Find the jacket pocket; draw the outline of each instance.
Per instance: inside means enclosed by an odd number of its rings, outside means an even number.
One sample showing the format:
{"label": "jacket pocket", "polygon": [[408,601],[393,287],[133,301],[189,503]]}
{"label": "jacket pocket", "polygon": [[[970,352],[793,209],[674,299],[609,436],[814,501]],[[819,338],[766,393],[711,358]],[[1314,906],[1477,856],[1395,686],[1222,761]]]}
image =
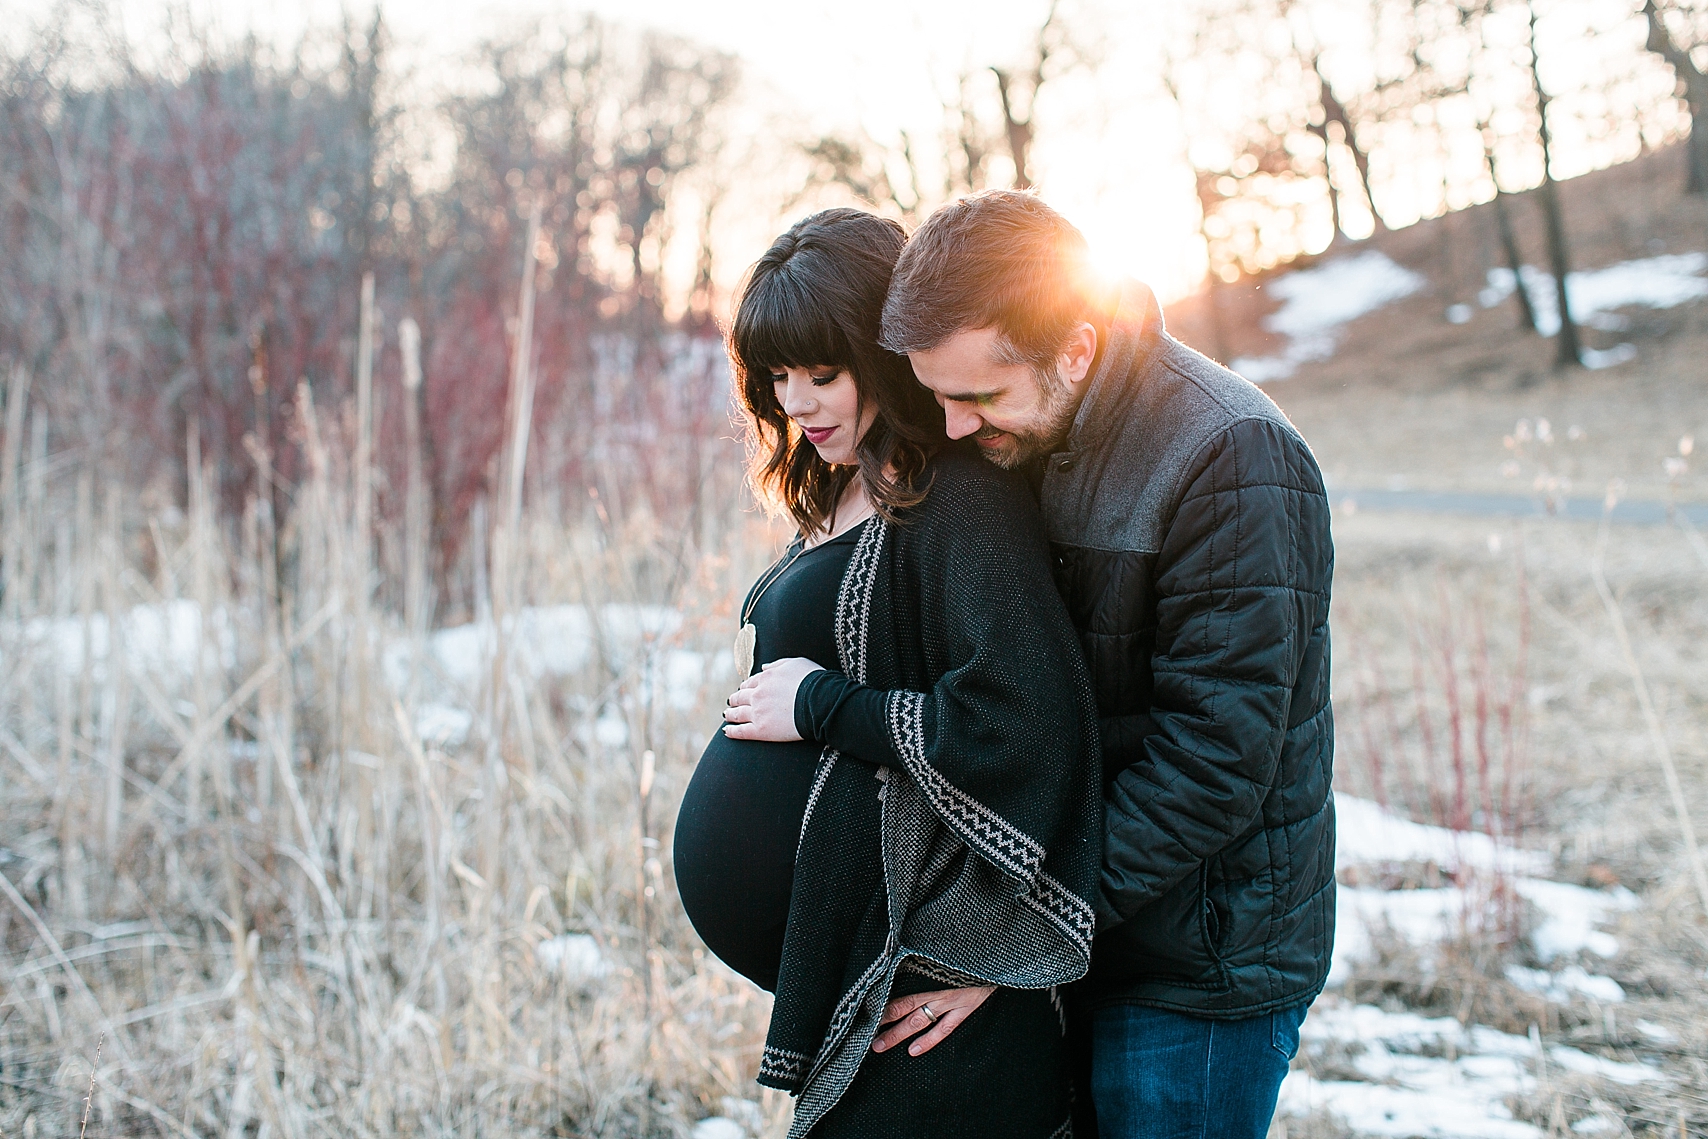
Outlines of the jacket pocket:
{"label": "jacket pocket", "polygon": [[1102,982],[1120,984],[1155,982],[1211,990],[1228,988],[1227,973],[1219,952],[1225,921],[1212,902],[1209,892],[1209,867],[1207,863],[1152,904],[1139,910],[1131,919],[1105,932],[1098,940],[1094,970]]}

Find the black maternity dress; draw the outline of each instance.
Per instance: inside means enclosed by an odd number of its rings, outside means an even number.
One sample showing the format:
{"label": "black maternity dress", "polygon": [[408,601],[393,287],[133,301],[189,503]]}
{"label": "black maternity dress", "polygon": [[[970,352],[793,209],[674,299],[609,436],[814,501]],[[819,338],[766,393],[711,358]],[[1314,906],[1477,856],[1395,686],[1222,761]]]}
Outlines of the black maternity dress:
{"label": "black maternity dress", "polygon": [[[1081,977],[1089,954],[1100,832],[1095,707],[1077,640],[1049,576],[1048,549],[1034,501],[1022,482],[969,453],[936,455],[924,476],[933,492],[901,522],[875,518],[811,550],[786,550],[770,586],[750,592],[758,664],[799,655],[832,669],[801,688],[795,723],[812,742],[762,743],[712,737],[677,816],[673,863],[682,904],[703,940],[723,961],[777,995],[758,1080],[797,1096],[790,1139],[1064,1139],[1071,1134],[1064,1027],[1052,987]],[[925,1056],[868,1050],[886,997],[987,982],[1001,986],[958,1030]]]}
{"label": "black maternity dress", "polygon": [[[770,992],[776,989],[801,825],[823,744],[808,740],[787,743],[732,740],[719,730],[706,747],[679,809],[673,851],[678,893],[692,924],[708,947],[729,966]],[[856,528],[804,551],[798,538],[756,584],[744,606],[757,630],[754,666],[789,657],[804,657],[833,670],[838,666],[833,627],[836,595],[861,528]],[[752,595],[774,577],[754,603]]]}

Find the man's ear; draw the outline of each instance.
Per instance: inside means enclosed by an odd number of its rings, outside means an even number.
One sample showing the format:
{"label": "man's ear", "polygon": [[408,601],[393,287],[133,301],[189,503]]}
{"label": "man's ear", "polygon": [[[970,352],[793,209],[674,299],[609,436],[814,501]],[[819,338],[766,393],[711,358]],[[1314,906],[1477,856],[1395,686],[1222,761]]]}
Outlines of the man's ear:
{"label": "man's ear", "polygon": [[1059,374],[1070,383],[1082,382],[1089,374],[1097,352],[1097,333],[1095,327],[1088,322],[1081,322],[1073,331],[1067,344],[1058,358]]}

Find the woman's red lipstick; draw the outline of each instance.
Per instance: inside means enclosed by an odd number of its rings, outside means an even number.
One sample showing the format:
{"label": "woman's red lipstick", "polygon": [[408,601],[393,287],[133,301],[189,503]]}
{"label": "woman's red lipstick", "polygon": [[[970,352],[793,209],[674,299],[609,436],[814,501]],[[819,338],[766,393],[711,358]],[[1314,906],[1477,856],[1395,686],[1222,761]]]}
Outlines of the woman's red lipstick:
{"label": "woman's red lipstick", "polygon": [[808,441],[816,446],[820,445],[828,439],[836,430],[835,426],[820,428],[811,428],[803,425],[801,429]]}

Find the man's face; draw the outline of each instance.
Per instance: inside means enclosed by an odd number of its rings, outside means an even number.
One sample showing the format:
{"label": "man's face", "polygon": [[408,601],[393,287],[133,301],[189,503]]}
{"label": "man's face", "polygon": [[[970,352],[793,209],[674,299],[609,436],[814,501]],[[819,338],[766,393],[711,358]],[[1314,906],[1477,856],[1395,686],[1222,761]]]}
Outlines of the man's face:
{"label": "man's face", "polygon": [[995,328],[962,329],[931,350],[908,353],[917,377],[934,395],[944,410],[946,433],[952,440],[972,436],[986,459],[1010,470],[1037,456],[1049,453],[1067,434],[1083,393],[1083,382],[1095,349],[1095,333],[1086,324],[1083,337],[1057,360],[1056,375],[1046,382],[1028,365],[1004,362],[999,351],[999,334]]}

